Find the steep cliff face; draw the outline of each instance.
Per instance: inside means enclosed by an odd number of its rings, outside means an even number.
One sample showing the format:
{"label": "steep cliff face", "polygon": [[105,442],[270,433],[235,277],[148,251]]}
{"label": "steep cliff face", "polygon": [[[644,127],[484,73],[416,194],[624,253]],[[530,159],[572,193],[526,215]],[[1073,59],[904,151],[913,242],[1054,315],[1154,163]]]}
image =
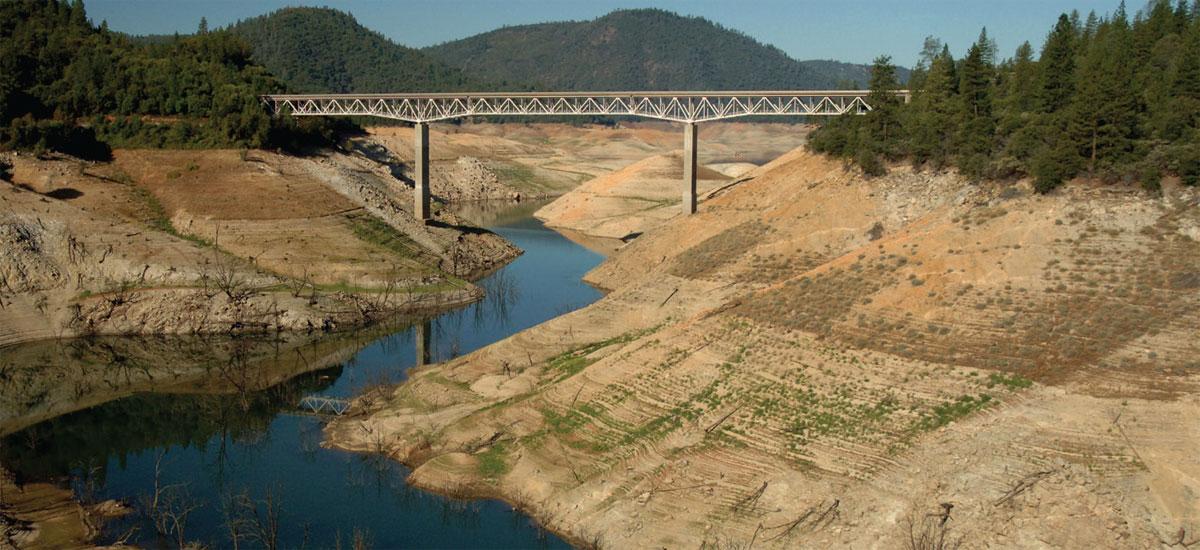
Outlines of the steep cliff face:
{"label": "steep cliff face", "polygon": [[373,394],[359,403],[366,416],[333,424],[329,437],[346,448],[388,452],[416,466],[413,482],[441,490],[502,496],[526,508],[547,525],[582,542],[606,547],[731,545],[904,547],[910,536],[950,529],[950,538],[982,546],[1154,546],[1199,529],[1200,433],[1189,419],[1200,413],[1200,342],[1194,336],[1200,321],[1200,195],[1169,184],[1161,199],[1077,183],[1047,197],[1020,185],[972,184],[952,174],[914,173],[900,167],[884,178],[868,179],[828,159],[796,150],[707,201],[698,215],[674,218],[637,239],[588,275],[588,281],[613,290],[603,300],[459,359],[419,370],[392,392]]}

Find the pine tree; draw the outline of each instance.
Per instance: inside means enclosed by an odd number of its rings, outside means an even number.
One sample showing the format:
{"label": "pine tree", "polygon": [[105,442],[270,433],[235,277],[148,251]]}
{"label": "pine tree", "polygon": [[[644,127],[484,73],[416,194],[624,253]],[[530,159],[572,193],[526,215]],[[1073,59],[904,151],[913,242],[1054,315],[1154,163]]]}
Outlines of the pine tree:
{"label": "pine tree", "polygon": [[967,56],[963,60],[960,73],[959,96],[961,103],[962,120],[956,148],[960,161],[960,167],[964,173],[975,176],[981,175],[993,147],[992,141],[995,127],[992,109],[992,88],[994,67],[987,61],[988,56],[989,42],[985,29],[981,34],[978,41],[969,48]]}
{"label": "pine tree", "polygon": [[89,26],[89,24],[83,0],[75,0],[71,7],[71,21],[73,25],[82,27],[85,26]]}
{"label": "pine tree", "polygon": [[197,33],[199,35],[205,35],[209,32],[208,28],[208,24],[206,18],[202,16],[199,23]]}
{"label": "pine tree", "polygon": [[1200,127],[1200,27],[1190,32],[1185,46],[1180,53],[1171,81],[1170,92],[1171,101],[1169,111],[1172,115],[1167,129],[1162,137],[1173,142],[1185,137],[1189,130],[1193,131]]}
{"label": "pine tree", "polygon": [[1190,9],[1188,4],[1188,0],[1178,0],[1174,12],[1174,25],[1173,32],[1179,35],[1184,35],[1187,31],[1189,24]]}
{"label": "pine tree", "polygon": [[867,133],[860,138],[866,148],[874,152],[889,158],[896,156],[899,152],[898,144],[901,136],[899,118],[901,99],[894,93],[899,87],[895,66],[891,62],[890,56],[880,56],[873,61],[867,102],[873,109],[864,116],[863,130]]}
{"label": "pine tree", "polygon": [[953,73],[954,61],[947,48],[943,47],[942,52],[936,55],[931,62],[928,73],[921,88],[916,91],[908,110],[906,130],[909,140],[909,149],[913,157],[913,162],[918,166],[928,162],[939,168],[946,164],[951,152],[951,139],[957,129],[956,109],[958,104],[956,97],[956,80]]}
{"label": "pine tree", "polygon": [[1073,28],[1066,14],[1060,16],[1057,24],[1048,37],[1039,62],[1041,77],[1040,90],[1038,96],[1038,106],[1042,113],[1055,113],[1066,107],[1074,90],[1074,73],[1075,67],[1074,48],[1075,37]]}
{"label": "pine tree", "polygon": [[1024,42],[1016,51],[1010,67],[1008,78],[1005,87],[1005,101],[1002,108],[1006,113],[1015,114],[1033,112],[1036,106],[1037,67],[1033,58],[1033,50],[1029,42]]}
{"label": "pine tree", "polygon": [[932,36],[927,36],[924,41],[922,49],[919,55],[917,63],[910,73],[908,84],[910,90],[914,90],[922,88],[924,84],[924,79],[928,73],[934,61],[939,54],[943,47],[942,41]]}
{"label": "pine tree", "polygon": [[976,44],[980,46],[983,55],[982,59],[985,64],[994,67],[997,62],[998,47],[994,39],[990,38],[987,32],[987,28],[983,27]]}
{"label": "pine tree", "polygon": [[1131,50],[1132,41],[1128,24],[1123,13],[1118,13],[1114,18],[1100,27],[1095,38],[1082,53],[1082,59],[1077,76],[1076,91],[1072,99],[1069,118],[1070,137],[1087,163],[1088,171],[1094,175],[1099,166],[1111,168],[1133,149],[1133,142],[1137,129],[1137,97],[1133,85],[1133,68],[1130,57],[1114,53]]}
{"label": "pine tree", "polygon": [[1033,47],[1026,41],[1016,51],[1014,58],[1007,64],[999,97],[996,105],[997,115],[997,134],[1006,156],[1007,170],[1011,172],[1019,169],[1017,164],[1030,158],[1040,142],[1040,136],[1036,136],[1036,127],[1031,124],[1037,105],[1039,77],[1037,65],[1033,58]]}
{"label": "pine tree", "polygon": [[1095,11],[1090,11],[1085,23],[1082,36],[1083,40],[1086,41],[1094,37],[1099,26],[1100,22],[1098,17]]}

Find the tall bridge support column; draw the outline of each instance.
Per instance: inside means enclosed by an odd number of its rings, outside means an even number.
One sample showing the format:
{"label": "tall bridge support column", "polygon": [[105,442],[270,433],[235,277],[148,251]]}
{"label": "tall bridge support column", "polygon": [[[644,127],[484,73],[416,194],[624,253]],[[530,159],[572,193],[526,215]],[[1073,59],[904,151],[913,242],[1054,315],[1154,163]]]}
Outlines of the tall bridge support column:
{"label": "tall bridge support column", "polygon": [[414,217],[419,220],[428,222],[431,218],[431,195],[429,185],[429,132],[428,123],[418,122],[414,124],[415,139],[414,194]]}
{"label": "tall bridge support column", "polygon": [[683,172],[683,214],[688,215],[697,213],[697,128],[695,122],[684,122]]}

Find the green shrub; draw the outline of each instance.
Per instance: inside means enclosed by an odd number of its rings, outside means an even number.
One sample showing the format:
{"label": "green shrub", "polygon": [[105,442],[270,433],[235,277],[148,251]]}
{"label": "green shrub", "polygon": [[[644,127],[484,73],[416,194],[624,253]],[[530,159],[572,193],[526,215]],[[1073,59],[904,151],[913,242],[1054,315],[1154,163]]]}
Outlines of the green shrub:
{"label": "green shrub", "polygon": [[89,160],[107,161],[112,159],[110,147],[97,139],[95,131],[91,128],[77,126],[56,120],[35,120],[30,114],[11,121],[9,126],[0,128],[0,150],[29,150],[39,154],[50,151],[60,152]]}
{"label": "green shrub", "polygon": [[886,169],[879,155],[875,152],[869,149],[863,148],[856,153],[854,160],[866,175],[872,177],[878,177],[886,174]]}
{"label": "green shrub", "polygon": [[1147,162],[1142,165],[1138,171],[1138,180],[1141,186],[1148,191],[1159,193],[1161,190],[1161,183],[1162,175],[1158,166]]}
{"label": "green shrub", "polygon": [[1190,144],[1185,146],[1177,147],[1172,153],[1172,163],[1183,184],[1191,186],[1200,185],[1200,145],[1194,144]]}

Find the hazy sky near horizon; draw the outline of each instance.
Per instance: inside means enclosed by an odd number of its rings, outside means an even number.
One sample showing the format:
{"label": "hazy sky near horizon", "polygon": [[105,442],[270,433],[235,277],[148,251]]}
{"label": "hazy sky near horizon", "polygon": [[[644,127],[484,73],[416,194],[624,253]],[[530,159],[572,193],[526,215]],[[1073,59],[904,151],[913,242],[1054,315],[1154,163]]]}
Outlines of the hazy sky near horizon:
{"label": "hazy sky near horizon", "polygon": [[[1103,15],[1115,9],[1121,0],[643,0],[157,0],[85,0],[89,16],[97,23],[106,19],[111,29],[134,34],[193,33],[203,15],[212,29],[287,6],[327,6],[352,13],[365,27],[377,31],[398,43],[421,48],[506,26],[551,21],[592,19],[619,8],[656,7],[687,15],[701,16],[775,46],[797,59],[833,59],[866,64],[879,54],[891,55],[897,64],[912,67],[926,35],[942,38],[960,57],[984,25],[997,41],[1002,57],[1008,57],[1022,41],[1030,41],[1038,51],[1059,13],[1077,10],[1084,14],[1091,10]],[[1131,14],[1144,6],[1137,0],[1127,2]]]}

